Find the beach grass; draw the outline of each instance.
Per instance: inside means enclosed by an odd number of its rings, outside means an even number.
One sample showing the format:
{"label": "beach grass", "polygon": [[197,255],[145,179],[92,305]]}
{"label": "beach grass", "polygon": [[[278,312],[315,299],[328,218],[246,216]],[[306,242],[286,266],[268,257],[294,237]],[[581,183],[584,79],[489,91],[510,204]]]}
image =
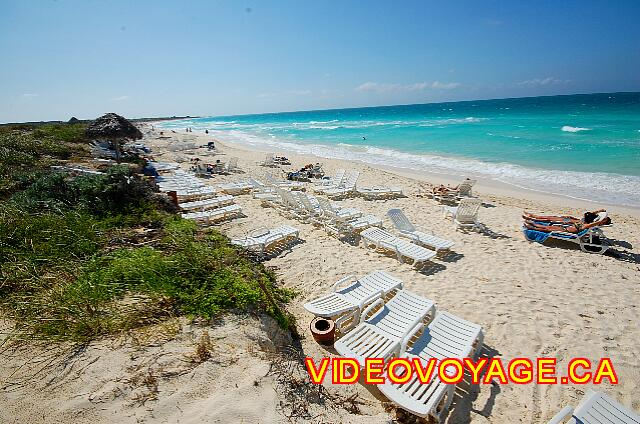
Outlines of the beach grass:
{"label": "beach grass", "polygon": [[[9,182],[10,197],[0,207],[0,307],[15,326],[15,337],[22,339],[45,339],[84,342],[99,337],[162,321],[170,317],[185,316],[208,319],[228,310],[253,310],[270,314],[284,328],[293,328],[292,318],[282,307],[294,294],[277,286],[275,274],[247,257],[218,232],[199,230],[194,223],[184,220],[169,212],[168,204],[154,191],[152,184],[137,176],[129,166],[113,166],[106,174],[74,177],[65,173],[49,171],[47,165],[68,156],[67,150],[42,146],[42,137],[65,146],[83,141],[74,124],[71,129],[42,127],[34,130],[7,130],[1,134],[3,155],[13,159],[1,169],[3,182]],[[27,177],[17,180],[11,169],[22,169]]]}

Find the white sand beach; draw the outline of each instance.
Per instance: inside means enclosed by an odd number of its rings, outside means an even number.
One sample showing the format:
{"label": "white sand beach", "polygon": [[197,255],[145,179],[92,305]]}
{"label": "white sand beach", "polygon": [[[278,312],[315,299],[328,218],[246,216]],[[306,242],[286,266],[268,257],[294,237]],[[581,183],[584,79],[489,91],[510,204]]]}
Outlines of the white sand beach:
{"label": "white sand beach", "polygon": [[[392,208],[401,208],[413,223],[454,242],[453,253],[420,270],[362,246],[338,240],[316,226],[285,218],[249,195],[237,196],[245,216],[215,226],[232,239],[257,228],[287,224],[299,228],[302,241],[264,264],[276,272],[281,283],[299,294],[287,307],[296,317],[302,353],[317,360],[337,353],[314,342],[308,327],[313,318],[301,305],[326,293],[334,282],[350,274],[360,276],[381,269],[403,280],[406,289],[434,301],[439,308],[481,325],[485,334],[483,355],[508,360],[517,357],[556,357],[560,373],[572,357],[611,358],[618,376],[619,385],[480,385],[459,384],[446,423],[544,423],[564,406],[577,404],[588,388],[603,391],[630,408],[640,411],[640,248],[640,211],[525,191],[481,180],[473,192],[484,201],[478,217],[485,231],[457,232],[449,219],[444,219],[440,203],[424,196],[429,183],[459,183],[449,176],[377,168],[360,163],[298,155],[280,151],[292,161],[282,170],[295,170],[308,163],[321,162],[328,176],[340,168],[361,170],[360,185],[401,187],[406,197],[384,201],[368,201],[358,197],[341,202],[384,219],[384,227],[395,232],[385,213]],[[313,392],[299,391],[307,400],[308,415],[292,407],[291,380],[305,380],[304,372],[273,370],[274,359],[293,342],[268,318],[230,314],[213,322],[197,325],[179,321],[122,338],[93,343],[53,375],[41,375],[22,386],[9,385],[0,396],[5,397],[0,415],[1,422],[235,422],[270,423],[274,422],[387,423],[397,418],[391,404],[375,387],[362,385],[340,386],[325,385],[324,404],[313,401]],[[522,211],[580,216],[587,209],[606,207],[614,225],[605,229],[606,235],[617,242],[614,256],[583,253],[572,244],[552,243],[545,245],[527,242],[521,233]],[[202,181],[214,185],[282,171],[259,166],[266,154],[248,147],[216,141],[216,155],[203,148],[180,152],[169,151],[166,143],[184,138],[186,134],[167,131],[162,139],[148,127],[144,141],[158,162],[199,157],[206,162],[237,157],[243,173],[215,176]],[[38,370],[37,364],[19,369],[11,379],[6,377],[35,352],[5,352],[0,370],[6,382]],[[210,360],[195,365],[186,359],[205,330],[210,334],[214,353]],[[212,138],[199,133],[195,143],[203,145]],[[285,385],[277,375],[291,377]],[[188,169],[188,159],[181,166]]]}

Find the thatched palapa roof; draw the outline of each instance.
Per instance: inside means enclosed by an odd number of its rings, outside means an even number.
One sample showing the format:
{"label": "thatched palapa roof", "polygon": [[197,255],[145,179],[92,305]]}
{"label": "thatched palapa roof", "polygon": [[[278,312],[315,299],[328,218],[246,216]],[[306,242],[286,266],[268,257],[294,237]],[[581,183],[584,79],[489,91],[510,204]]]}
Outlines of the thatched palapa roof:
{"label": "thatched palapa roof", "polygon": [[143,137],[141,131],[125,118],[114,113],[108,113],[93,121],[87,128],[85,132],[86,135],[91,138],[114,139],[139,139]]}

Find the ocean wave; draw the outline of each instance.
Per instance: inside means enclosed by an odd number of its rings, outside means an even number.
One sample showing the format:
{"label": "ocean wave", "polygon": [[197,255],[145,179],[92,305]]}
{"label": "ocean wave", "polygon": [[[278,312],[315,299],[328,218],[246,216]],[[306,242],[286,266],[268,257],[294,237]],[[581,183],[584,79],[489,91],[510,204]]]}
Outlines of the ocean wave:
{"label": "ocean wave", "polygon": [[565,132],[570,132],[574,133],[582,131],[589,131],[592,129],[590,128],[574,127],[565,125],[560,129]]}
{"label": "ocean wave", "polygon": [[327,124],[339,122],[339,120],[337,119],[332,119],[334,120],[324,121],[309,121],[308,124],[316,125],[319,124]]}
{"label": "ocean wave", "polygon": [[262,149],[314,155],[325,158],[358,161],[374,165],[388,166],[417,171],[423,171],[465,177],[486,178],[526,189],[580,199],[606,203],[640,207],[640,202],[636,194],[640,191],[640,177],[606,173],[592,173],[532,168],[510,163],[492,163],[467,158],[413,153],[365,145],[357,146],[344,143],[332,144],[316,144],[276,138],[268,138],[238,130],[216,131],[213,135],[224,141],[249,145]]}
{"label": "ocean wave", "polygon": [[190,127],[196,130],[234,130],[288,131],[292,129],[297,131],[316,130],[361,129],[374,128],[390,126],[395,128],[412,127],[440,127],[448,125],[460,125],[478,123],[488,120],[488,118],[471,117],[450,118],[395,120],[353,120],[343,121],[337,120],[293,122],[278,122],[246,123],[235,120],[231,121],[217,120],[202,118],[168,121],[161,125],[166,128],[181,128]]}

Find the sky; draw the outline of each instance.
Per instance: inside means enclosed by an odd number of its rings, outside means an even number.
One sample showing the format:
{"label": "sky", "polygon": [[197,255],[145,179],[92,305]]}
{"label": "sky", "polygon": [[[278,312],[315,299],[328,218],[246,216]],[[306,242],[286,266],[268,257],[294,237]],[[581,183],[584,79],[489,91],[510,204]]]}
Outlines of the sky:
{"label": "sky", "polygon": [[286,111],[597,92],[640,91],[640,1],[457,1],[339,1],[327,0],[257,1],[194,1],[0,0],[0,123],[43,120],[91,119],[107,112],[116,112],[131,118],[180,115],[211,116]]}

